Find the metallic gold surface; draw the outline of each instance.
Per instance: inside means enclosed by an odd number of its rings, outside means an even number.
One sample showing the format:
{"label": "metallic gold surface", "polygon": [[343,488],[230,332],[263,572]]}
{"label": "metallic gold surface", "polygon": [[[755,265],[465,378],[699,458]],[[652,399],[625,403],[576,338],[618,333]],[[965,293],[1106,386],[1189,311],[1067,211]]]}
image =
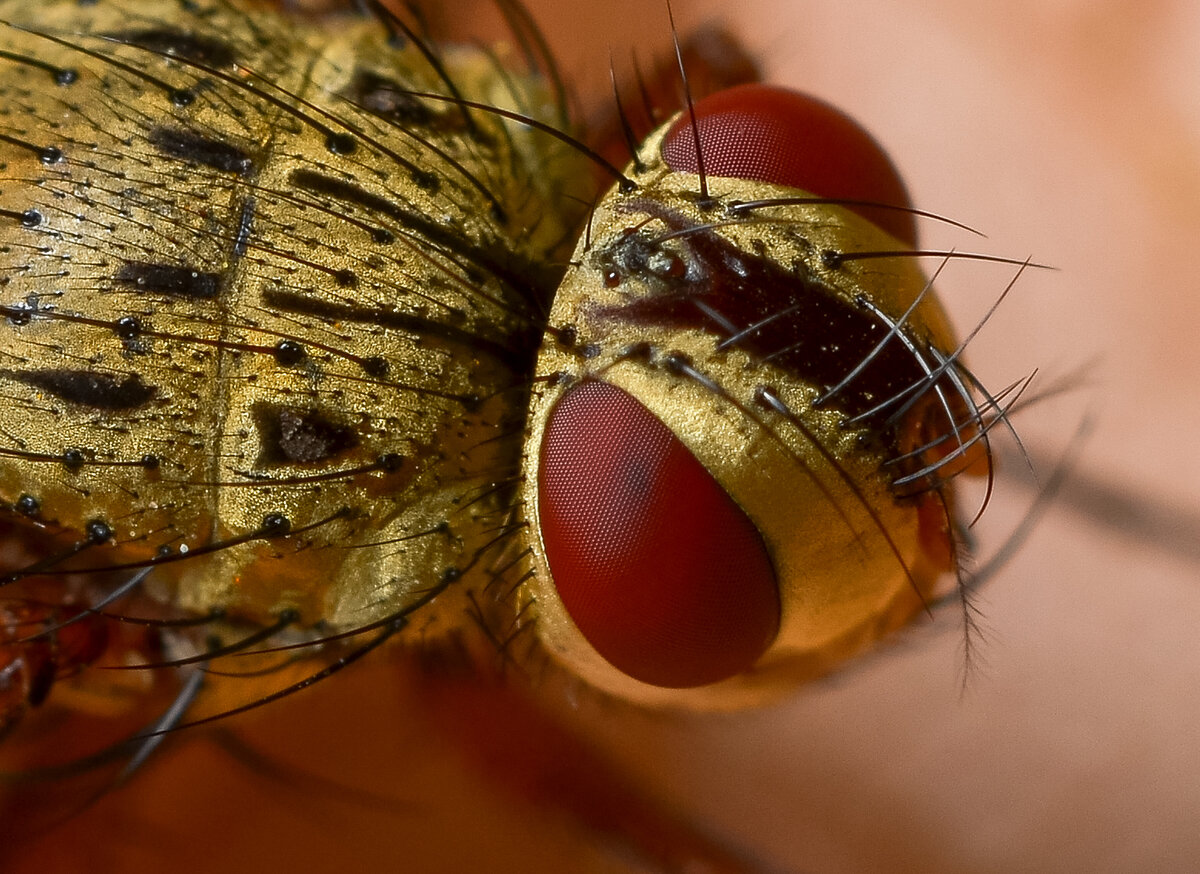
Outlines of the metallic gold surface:
{"label": "metallic gold surface", "polygon": [[[120,558],[91,548],[75,566],[144,562],[170,551],[151,583],[165,600],[198,613],[220,608],[264,624],[287,608],[337,629],[366,625],[473,564],[504,518],[506,480],[516,453],[525,375],[578,202],[563,195],[569,181],[587,177],[555,141],[485,112],[463,113],[452,98],[412,98],[422,122],[405,126],[387,114],[398,89],[447,95],[448,89],[415,47],[391,48],[382,25],[360,19],[320,28],[213,0],[183,9],[176,2],[63,2],[0,4],[1,32],[4,149],[0,209],[6,211],[0,265],[3,344],[0,353],[0,502],[36,499],[35,521],[78,533],[95,519],[109,524]],[[447,53],[447,74],[465,99],[553,119],[558,109],[534,82],[497,71],[497,62],[478,50]],[[35,381],[47,372],[137,389],[134,400],[89,404]],[[176,269],[210,284],[170,290],[145,265]],[[189,56],[155,29],[164,24],[202,45]],[[263,523],[270,515],[287,519],[290,537]],[[388,81],[374,91],[359,85],[365,75]],[[72,81],[56,85],[53,70],[70,71]]]}

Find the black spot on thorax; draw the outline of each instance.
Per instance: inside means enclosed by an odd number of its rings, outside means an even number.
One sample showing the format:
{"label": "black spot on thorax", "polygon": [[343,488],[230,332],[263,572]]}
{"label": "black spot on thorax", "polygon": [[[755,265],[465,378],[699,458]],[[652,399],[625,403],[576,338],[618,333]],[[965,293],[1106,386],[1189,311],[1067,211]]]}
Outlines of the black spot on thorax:
{"label": "black spot on thorax", "polygon": [[163,154],[176,159],[210,167],[219,171],[244,176],[249,175],[253,169],[253,162],[250,156],[240,147],[208,135],[183,128],[160,126],[149,131],[146,139]]}
{"label": "black spot on thorax", "polygon": [[328,413],[320,409],[289,407],[266,403],[255,404],[252,412],[260,435],[261,447],[257,463],[260,467],[290,464],[313,464],[328,461],[358,446],[359,438],[353,427],[338,421]]}
{"label": "black spot on thorax", "polygon": [[25,371],[0,371],[0,377],[36,388],[64,402],[101,411],[117,412],[137,409],[147,404],[157,393],[156,387],[143,382],[138,374],[127,374],[122,378],[112,374],[85,370],[42,369]]}
{"label": "black spot on thorax", "polygon": [[236,53],[227,43],[210,36],[201,36],[181,29],[166,27],[152,27],[108,34],[109,38],[128,45],[135,46],[157,53],[183,58],[194,63],[218,68],[231,66],[237,59]]}
{"label": "black spot on thorax", "polygon": [[172,297],[197,300],[209,300],[218,296],[221,285],[221,274],[202,271],[190,267],[159,263],[131,261],[125,263],[114,276],[115,282],[141,292],[162,294]]}

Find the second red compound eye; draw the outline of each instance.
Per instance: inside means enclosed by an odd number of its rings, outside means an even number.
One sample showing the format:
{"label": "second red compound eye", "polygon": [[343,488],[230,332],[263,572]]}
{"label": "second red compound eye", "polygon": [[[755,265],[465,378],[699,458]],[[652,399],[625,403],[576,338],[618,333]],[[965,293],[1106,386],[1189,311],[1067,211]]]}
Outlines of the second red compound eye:
{"label": "second red compound eye", "polygon": [[679,439],[630,394],[605,382],[587,381],[572,388],[558,401],[547,422],[541,452],[538,487],[541,531],[556,590],[575,625],[600,655],[630,677],[657,686],[681,688],[704,685],[727,679],[749,669],[773,642],[780,623],[780,606],[774,571],[756,526]]}
{"label": "second red compound eye", "polygon": [[[745,85],[716,93],[695,103],[696,124],[707,174],[792,186],[822,197],[884,204],[895,209],[846,204],[850,208],[910,246],[917,247],[916,225],[905,188],[894,165],[875,139],[851,118],[827,103],[797,92],[763,85]],[[695,139],[689,115],[685,112],[668,132],[662,146],[662,157],[671,170],[698,173]]]}

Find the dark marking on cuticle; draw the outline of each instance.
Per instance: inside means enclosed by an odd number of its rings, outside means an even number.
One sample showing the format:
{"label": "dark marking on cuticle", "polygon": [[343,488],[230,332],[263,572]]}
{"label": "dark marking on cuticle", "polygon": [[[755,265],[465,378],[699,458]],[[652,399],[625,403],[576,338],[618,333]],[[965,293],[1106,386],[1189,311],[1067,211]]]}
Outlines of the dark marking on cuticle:
{"label": "dark marking on cuticle", "polygon": [[246,177],[253,169],[253,161],[245,151],[237,146],[192,130],[164,126],[152,129],[147,136],[148,141],[162,153],[170,157]]}
{"label": "dark marking on cuticle", "polygon": [[326,143],[326,147],[332,154],[341,155],[349,155],[354,153],[357,149],[357,143],[352,135],[345,133],[331,133],[327,138]]}
{"label": "dark marking on cuticle", "polygon": [[0,377],[38,389],[62,401],[91,409],[109,411],[125,411],[140,408],[149,402],[157,393],[157,387],[143,383],[139,374],[127,374],[122,378],[112,374],[81,370],[46,369],[42,370],[19,371],[9,370],[0,371]]}
{"label": "dark marking on cuticle", "polygon": [[[478,353],[486,353],[516,369],[524,365],[525,358],[521,349],[512,344],[495,341],[430,319],[385,308],[336,303],[296,292],[278,289],[268,289],[263,292],[262,299],[264,305],[276,312],[313,317],[330,323],[347,322],[385,327],[404,331],[424,340],[434,339]],[[382,371],[386,374],[386,360]]]}
{"label": "dark marking on cuticle", "polygon": [[320,409],[289,407],[259,402],[252,410],[260,435],[261,449],[257,464],[263,466],[286,464],[309,464],[327,461],[360,445],[358,435],[352,427],[336,420],[328,413]]}
{"label": "dark marking on cuticle", "polygon": [[389,198],[369,191],[357,184],[313,170],[299,169],[289,173],[289,179],[297,188],[359,208],[374,216],[386,216],[394,220],[425,246],[433,246],[462,257],[489,274],[538,300],[548,299],[560,276],[556,267],[522,259],[507,246],[491,246],[473,243],[466,235],[397,199]]}
{"label": "dark marking on cuticle", "polygon": [[386,377],[390,369],[389,362],[384,358],[380,356],[372,356],[361,360],[360,364],[363,370],[368,376],[378,379]]}
{"label": "dark marking on cuticle", "polygon": [[212,37],[202,36],[175,28],[157,27],[108,34],[108,38],[128,45],[135,46],[154,52],[182,58],[198,64],[214,67],[226,67],[236,63],[236,54],[229,45]]}
{"label": "dark marking on cuticle", "polygon": [[217,297],[220,291],[221,274],[200,271],[184,266],[156,263],[131,261],[124,264],[113,277],[120,284],[130,286],[140,291],[157,293],[174,297],[198,300],[208,300]]}
{"label": "dark marking on cuticle", "polygon": [[348,86],[341,93],[347,100],[368,112],[392,124],[406,129],[419,128],[449,132],[461,131],[467,128],[465,116],[455,108],[451,111],[437,111],[426,102],[411,93],[411,89],[394,80],[369,70],[359,69]]}
{"label": "dark marking on cuticle", "polygon": [[[923,337],[893,334],[890,324],[865,307],[847,299],[801,263],[782,264],[766,256],[741,251],[718,233],[705,231],[688,218],[661,206],[643,202],[639,208],[661,220],[671,231],[682,232],[676,239],[686,246],[695,269],[664,274],[654,269],[663,249],[656,235],[641,232],[626,236],[598,254],[598,270],[614,269],[643,279],[649,290],[622,303],[592,306],[591,318],[681,330],[694,329],[709,332],[719,340],[718,351],[737,348],[821,390],[841,385],[830,405],[851,418],[864,421],[873,437],[885,443],[895,440],[895,427],[888,418],[906,399],[930,384],[918,347],[927,342]],[[954,393],[949,377],[943,377],[945,390]],[[854,378],[841,384],[854,371]]]}
{"label": "dark marking on cuticle", "polygon": [[385,215],[403,222],[411,216],[411,211],[403,208],[400,204],[370,192],[352,183],[310,170],[295,170],[290,175],[291,182],[298,187],[313,193],[328,196],[340,201],[360,207],[372,214]]}

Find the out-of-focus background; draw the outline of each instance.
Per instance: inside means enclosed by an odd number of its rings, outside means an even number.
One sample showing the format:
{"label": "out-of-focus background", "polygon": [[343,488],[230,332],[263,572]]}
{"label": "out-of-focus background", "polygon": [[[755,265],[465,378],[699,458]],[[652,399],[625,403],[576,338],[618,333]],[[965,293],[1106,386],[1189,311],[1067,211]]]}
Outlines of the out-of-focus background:
{"label": "out-of-focus background", "polygon": [[[587,708],[593,731],[637,781],[709,833],[755,854],[773,870],[813,872],[1186,872],[1200,868],[1200,573],[1200,475],[1191,428],[1200,427],[1200,402],[1191,384],[1200,371],[1200,274],[1193,254],[1200,224],[1200,10],[1185,0],[950,2],[946,0],[740,0],[673,0],[681,31],[716,18],[742,37],[773,80],[817,93],[859,118],[889,147],[919,206],[980,228],[986,241],[927,224],[926,241],[1036,259],[1060,269],[1028,273],[970,350],[974,369],[998,388],[1039,366],[1048,384],[1075,374],[1076,389],[1028,410],[1017,422],[1045,474],[1089,413],[1097,424],[1077,460],[1077,482],[978,601],[984,618],[983,662],[960,694],[961,630],[951,612],[834,678],[812,685],[764,712],[685,718]],[[206,742],[181,745],[67,831],[97,870],[172,859],[173,870],[645,871],[646,867],[560,821],[496,796],[411,718],[389,686],[386,665],[367,665],[241,722],[250,738],[301,771],[241,770]],[[609,53],[622,65],[632,45],[646,58],[670,50],[665,4],[643,0],[529,2],[580,93],[606,99]],[[962,329],[981,316],[1013,273],[1011,269],[968,266],[949,271],[940,290]],[[1006,477],[980,530],[982,556],[1000,546],[1035,490]],[[467,2],[455,16],[473,22],[474,6]]]}

